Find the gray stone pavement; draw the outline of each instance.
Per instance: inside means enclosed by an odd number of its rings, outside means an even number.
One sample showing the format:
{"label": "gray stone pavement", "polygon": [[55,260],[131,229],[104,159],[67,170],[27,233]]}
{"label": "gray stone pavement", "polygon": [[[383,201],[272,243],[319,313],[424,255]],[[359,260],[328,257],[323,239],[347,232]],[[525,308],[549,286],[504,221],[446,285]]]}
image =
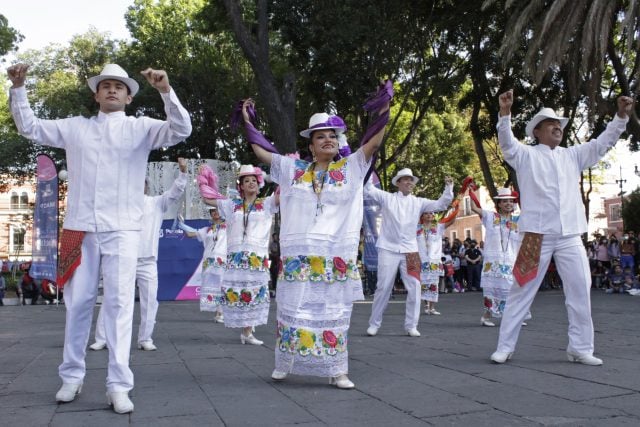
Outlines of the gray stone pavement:
{"label": "gray stone pavement", "polygon": [[328,385],[327,379],[293,376],[280,383],[272,382],[275,307],[273,303],[269,325],[257,328],[256,336],[265,341],[265,346],[240,345],[239,331],[212,322],[212,314],[200,313],[195,302],[161,302],[155,335],[156,353],[132,350],[131,363],[137,385],[131,393],[136,410],[130,415],[115,415],[105,403],[106,351],[87,353],[88,370],[82,393],[73,403],[57,405],[53,398],[60,384],[56,369],[61,360],[65,307],[42,306],[0,307],[0,426],[151,426],[342,425],[393,426],[426,425],[494,426],[599,426],[640,425],[640,297],[593,292],[593,314],[596,331],[596,355],[604,359],[604,366],[593,367],[569,363],[565,356],[567,320],[561,291],[540,292],[532,308],[534,319],[522,330],[516,355],[505,365],[490,364],[489,357],[496,345],[498,328],[480,327],[481,293],[441,295],[439,306],[442,316],[421,316],[419,339],[403,335],[404,304],[400,296],[390,304],[378,337],[365,336],[371,301],[355,305],[350,333],[350,377],[356,384],[356,390],[342,391]]}

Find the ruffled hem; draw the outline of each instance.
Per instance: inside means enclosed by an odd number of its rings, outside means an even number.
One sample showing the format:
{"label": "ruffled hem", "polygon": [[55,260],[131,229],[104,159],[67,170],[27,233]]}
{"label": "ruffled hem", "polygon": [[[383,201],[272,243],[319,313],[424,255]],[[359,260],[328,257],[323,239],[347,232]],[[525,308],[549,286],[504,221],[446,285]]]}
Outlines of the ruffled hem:
{"label": "ruffled hem", "polygon": [[266,302],[250,309],[239,309],[235,307],[223,306],[224,322],[225,327],[234,328],[240,328],[257,326],[267,324],[270,304],[268,300]]}

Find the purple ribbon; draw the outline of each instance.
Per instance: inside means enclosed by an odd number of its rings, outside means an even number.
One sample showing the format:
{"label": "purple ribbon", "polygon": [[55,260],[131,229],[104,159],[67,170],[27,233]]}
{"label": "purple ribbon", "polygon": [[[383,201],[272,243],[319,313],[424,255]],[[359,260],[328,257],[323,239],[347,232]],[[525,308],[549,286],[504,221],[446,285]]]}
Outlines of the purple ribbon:
{"label": "purple ribbon", "polygon": [[[381,84],[376,93],[371,95],[365,102],[363,108],[369,112],[376,112],[390,102],[394,94],[393,87],[393,83],[390,79]],[[379,132],[386,127],[390,117],[390,110],[389,109],[375,117],[369,125],[363,137],[362,137],[360,146],[362,146],[369,142],[370,139]],[[365,177],[364,182],[366,183],[370,176],[375,171],[375,164],[378,157],[377,153],[375,153],[372,159],[370,168]]]}
{"label": "purple ribbon", "polygon": [[[239,100],[235,105],[230,116],[230,125],[231,131],[235,133],[240,127],[244,120],[242,112],[242,108],[245,100]],[[257,122],[257,113],[253,105],[249,105],[247,109],[250,121],[255,125]]]}
{"label": "purple ribbon", "polygon": [[309,128],[309,129],[324,128],[330,127],[331,128],[340,128],[344,131],[348,130],[347,129],[346,125],[342,118],[336,115],[334,115],[329,117],[329,119],[325,122],[314,125]]}

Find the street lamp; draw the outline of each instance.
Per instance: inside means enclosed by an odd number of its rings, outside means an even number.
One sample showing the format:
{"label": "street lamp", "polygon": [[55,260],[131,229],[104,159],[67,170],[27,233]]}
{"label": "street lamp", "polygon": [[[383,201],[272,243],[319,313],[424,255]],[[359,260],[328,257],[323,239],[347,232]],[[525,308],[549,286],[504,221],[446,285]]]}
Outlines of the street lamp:
{"label": "street lamp", "polygon": [[635,165],[635,167],[634,171],[635,175],[640,177],[640,170],[638,169],[638,165]]}
{"label": "street lamp", "polygon": [[[624,196],[623,185],[627,180],[622,178],[622,166],[620,166],[620,179],[616,180],[616,183],[619,184],[620,189],[620,193],[619,194],[621,203],[620,204],[620,218],[622,222],[622,228],[624,232],[624,220],[622,215],[624,207]],[[637,169],[637,165],[636,168],[636,173],[638,173]]]}

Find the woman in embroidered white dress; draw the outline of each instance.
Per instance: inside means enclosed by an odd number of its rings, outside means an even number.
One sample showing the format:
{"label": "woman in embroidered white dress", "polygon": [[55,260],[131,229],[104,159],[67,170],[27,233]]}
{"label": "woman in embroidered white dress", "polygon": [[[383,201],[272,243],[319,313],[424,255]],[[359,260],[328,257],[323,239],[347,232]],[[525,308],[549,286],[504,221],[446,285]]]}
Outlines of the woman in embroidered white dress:
{"label": "woman in embroidered white dress", "polygon": [[443,253],[442,243],[445,229],[455,222],[455,218],[447,223],[440,223],[437,219],[433,212],[425,212],[421,215],[417,230],[417,236],[418,250],[421,262],[421,270],[420,274],[421,282],[421,299],[425,301],[425,314],[432,315],[438,315],[442,314],[435,309],[435,305],[438,301],[439,279],[444,276],[444,266],[442,261]]}
{"label": "woman in embroidered white dress", "polygon": [[[280,200],[281,224],[280,237],[282,269],[279,275],[277,295],[277,338],[275,352],[275,369],[271,375],[274,380],[283,380],[289,374],[329,377],[331,383],[342,389],[352,389],[355,385],[348,379],[348,332],[353,302],[363,298],[362,284],[356,262],[363,212],[363,181],[370,167],[372,158],[382,142],[386,121],[365,136],[363,145],[354,153],[337,161],[333,161],[339,150],[339,139],[347,129],[339,117],[319,112],[311,117],[308,128],[299,134],[310,139],[309,149],[315,161],[311,162],[274,154],[255,144],[251,146],[260,160],[271,165],[271,179],[280,185],[281,193]],[[388,98],[376,113],[388,120]],[[248,99],[242,108],[245,122],[250,121],[246,110],[253,103]]]}
{"label": "woman in embroidered white dress", "polygon": [[483,291],[484,312],[481,318],[481,325],[491,327],[495,326],[491,318],[501,318],[509,291],[514,282],[512,270],[520,245],[520,237],[518,231],[518,222],[519,216],[513,214],[517,195],[508,188],[500,188],[494,199],[496,211],[483,210],[478,204],[474,194],[472,198],[471,209],[481,217],[485,232],[485,240],[483,254],[483,266],[481,276],[481,284]]}
{"label": "woman in embroidered white dress", "polygon": [[221,290],[224,274],[226,268],[227,250],[226,224],[220,214],[218,208],[210,205],[209,209],[212,225],[198,229],[194,229],[181,222],[178,227],[183,229],[188,237],[197,239],[204,244],[204,249],[202,263],[202,276],[200,292],[200,311],[212,312],[216,312],[215,323],[224,323],[224,318],[222,308],[223,295]]}
{"label": "woman in embroidered white dress", "polygon": [[243,328],[240,338],[242,344],[262,345],[263,341],[259,340],[252,335],[252,328],[267,323],[270,303],[268,284],[270,278],[269,270],[268,246],[273,215],[277,210],[277,198],[274,194],[265,198],[259,198],[258,193],[263,184],[262,172],[259,168],[248,165],[241,165],[238,175],[238,185],[240,197],[232,199],[213,199],[203,198],[204,202],[213,206],[217,206],[227,221],[227,268],[221,290],[225,327]]}

